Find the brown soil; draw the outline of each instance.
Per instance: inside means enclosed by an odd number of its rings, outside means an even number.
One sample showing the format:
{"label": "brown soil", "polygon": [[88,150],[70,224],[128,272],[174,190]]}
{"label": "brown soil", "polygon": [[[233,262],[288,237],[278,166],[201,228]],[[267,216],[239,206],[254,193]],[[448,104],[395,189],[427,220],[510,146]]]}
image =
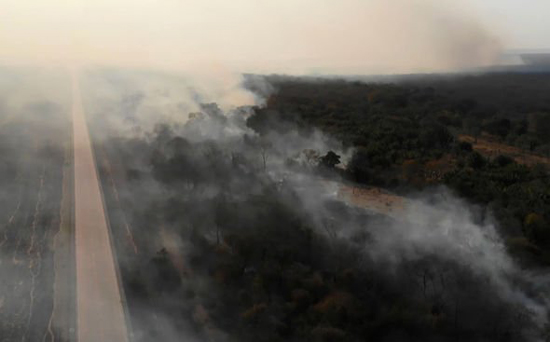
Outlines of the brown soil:
{"label": "brown soil", "polygon": [[459,141],[464,141],[472,144],[474,150],[487,157],[493,158],[499,155],[504,155],[513,159],[518,163],[533,166],[539,164],[545,165],[546,167],[550,167],[550,158],[546,157],[526,151],[517,147],[511,146],[498,141],[495,137],[487,136],[479,137],[476,142],[474,137],[466,135],[459,135],[458,137]]}
{"label": "brown soil", "polygon": [[338,197],[356,206],[369,209],[382,214],[388,215],[397,214],[403,211],[407,200],[405,198],[386,191],[380,188],[372,187],[358,187],[342,184],[338,192]]}

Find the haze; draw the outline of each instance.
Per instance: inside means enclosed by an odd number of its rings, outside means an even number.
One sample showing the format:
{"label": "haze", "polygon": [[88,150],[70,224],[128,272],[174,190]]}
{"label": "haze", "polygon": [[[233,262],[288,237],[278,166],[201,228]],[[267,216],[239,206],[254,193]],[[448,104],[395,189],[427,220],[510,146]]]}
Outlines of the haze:
{"label": "haze", "polygon": [[[29,2],[1,0],[0,61],[12,64],[61,64],[74,63],[193,70],[218,70],[246,72],[323,73],[408,72],[471,68],[495,63],[503,49],[513,47],[539,47],[545,44],[542,32],[547,24],[540,20],[531,20],[531,13],[548,13],[549,5],[542,1],[533,1],[519,9],[512,1],[444,1],[398,0],[290,1],[262,2],[245,0],[227,1],[168,0],[160,2],[151,0],[83,1],[47,0]],[[510,20],[512,27],[505,27],[511,14],[516,20]],[[521,45],[519,38],[527,42]]]}
{"label": "haze", "polygon": [[532,0],[527,7],[508,0],[97,0],[0,0],[0,194],[0,341],[43,342],[181,342],[473,341],[540,342],[550,337],[550,54],[519,51],[547,48],[549,4]]}

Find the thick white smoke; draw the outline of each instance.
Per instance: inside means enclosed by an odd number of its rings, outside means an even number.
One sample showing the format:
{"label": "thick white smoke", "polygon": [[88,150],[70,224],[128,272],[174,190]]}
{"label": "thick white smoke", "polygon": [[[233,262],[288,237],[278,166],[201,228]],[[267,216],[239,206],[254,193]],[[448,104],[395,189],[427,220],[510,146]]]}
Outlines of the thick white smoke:
{"label": "thick white smoke", "polygon": [[165,69],[182,71],[194,87],[205,89],[203,93],[219,102],[234,104],[250,104],[250,98],[237,90],[242,72],[307,74],[316,73],[356,74],[363,73],[405,73],[463,69],[493,64],[500,55],[501,43],[497,36],[466,3],[449,0],[391,0],[293,1],[261,2],[246,0],[226,1],[170,0],[161,2],[150,0],[83,1],[45,0],[30,3],[13,0],[1,0],[0,62],[12,64],[71,65],[108,65],[120,67]]}

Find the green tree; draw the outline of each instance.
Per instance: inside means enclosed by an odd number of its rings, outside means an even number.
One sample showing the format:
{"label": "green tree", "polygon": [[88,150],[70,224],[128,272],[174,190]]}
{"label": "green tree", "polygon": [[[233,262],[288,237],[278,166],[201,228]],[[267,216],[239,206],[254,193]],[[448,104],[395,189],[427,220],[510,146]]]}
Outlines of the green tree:
{"label": "green tree", "polygon": [[481,126],[478,119],[472,118],[468,118],[463,121],[463,127],[465,132],[470,135],[474,137],[475,140],[474,143],[477,143],[478,137],[480,136],[481,132]]}
{"label": "green tree", "polygon": [[533,115],[532,126],[533,131],[540,140],[544,142],[550,142],[550,134],[549,136],[550,128],[550,113],[538,113]]}
{"label": "green tree", "polygon": [[530,213],[525,217],[524,228],[525,234],[529,239],[538,244],[545,244],[550,242],[550,226],[547,220],[543,216],[536,213]]}
{"label": "green tree", "polygon": [[486,160],[481,154],[477,152],[474,152],[469,155],[468,160],[468,166],[472,167],[474,169],[478,170],[483,168],[486,164]]}
{"label": "green tree", "polygon": [[333,168],[337,165],[340,164],[340,156],[335,153],[336,152],[330,151],[325,155],[326,156],[321,157],[320,162],[321,165],[326,167],[329,168]]}

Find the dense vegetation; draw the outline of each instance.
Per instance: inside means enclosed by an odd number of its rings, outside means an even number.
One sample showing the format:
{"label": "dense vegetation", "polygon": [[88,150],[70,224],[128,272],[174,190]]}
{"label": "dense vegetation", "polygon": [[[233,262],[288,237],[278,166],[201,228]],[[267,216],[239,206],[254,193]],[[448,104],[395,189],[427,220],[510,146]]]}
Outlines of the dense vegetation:
{"label": "dense vegetation", "polygon": [[[101,180],[115,243],[135,341],[148,341],[328,341],[534,341],[548,335],[546,311],[538,306],[547,294],[533,275],[512,263],[492,226],[492,214],[499,220],[498,228],[516,259],[533,268],[548,266],[549,183],[546,168],[523,165],[504,155],[490,159],[475,151],[472,144],[456,139],[463,132],[483,138],[497,127],[509,127],[498,139],[519,145],[522,140],[537,141],[527,149],[541,154],[547,141],[537,121],[548,112],[548,101],[543,95],[550,83],[536,75],[487,75],[459,78],[410,79],[394,84],[276,78],[267,79],[276,89],[263,108],[254,108],[245,123],[242,115],[223,115],[215,105],[204,106],[184,125],[161,125],[144,137],[112,137],[96,144]],[[423,204],[399,219],[353,207],[326,194],[325,184],[334,181],[342,185],[341,175],[350,184],[375,184],[405,194],[421,191]],[[349,161],[327,142],[319,143],[315,128],[328,133],[355,150]],[[476,205],[471,206],[440,189],[429,189],[443,184]],[[502,100],[501,88],[511,83],[519,98]],[[95,128],[97,132],[109,110],[97,108]],[[108,109],[123,106],[128,99],[121,95],[120,103],[106,104]],[[131,111],[124,114],[138,123]],[[347,168],[334,168],[343,160]]]}
{"label": "dense vegetation", "polygon": [[[257,142],[245,140],[238,162],[224,147],[214,142],[194,143],[163,128],[150,146],[130,141],[122,144],[118,156],[124,161],[139,149],[144,158],[150,158],[151,174],[132,170],[127,190],[134,191],[127,206],[136,208],[131,215],[140,252],[138,263],[122,263],[128,299],[139,340],[168,340],[166,326],[174,323],[182,330],[173,332],[174,336],[190,335],[198,340],[231,341],[438,341],[448,338],[464,340],[527,340],[533,324],[530,313],[516,303],[504,299],[495,290],[495,280],[463,260],[426,247],[424,242],[404,241],[404,247],[419,250],[419,256],[409,257],[397,247],[380,247],[376,242],[388,232],[397,242],[404,229],[413,229],[388,218],[348,207],[337,201],[322,201],[312,210],[306,206],[304,196],[291,185],[279,184],[263,172],[263,166],[252,158],[261,148]],[[163,248],[154,251],[153,234],[159,227],[184,242],[180,251]],[[140,184],[150,177],[159,182],[164,190],[160,197],[147,194],[148,202],[138,196]],[[143,317],[139,308],[148,308],[156,315]],[[126,236],[121,233],[119,243],[124,247]],[[111,215],[111,224],[118,223]],[[116,207],[111,198],[109,206]],[[328,152],[324,159],[332,159]],[[392,258],[403,259],[395,263]]]}
{"label": "dense vegetation", "polygon": [[470,143],[458,140],[459,133],[477,138],[482,136],[546,157],[550,156],[550,74],[495,73],[478,75],[414,76],[397,79],[386,78],[379,82],[351,82],[340,80],[297,79],[271,76],[268,80],[276,90],[264,108],[258,108],[248,122],[249,126],[260,132],[283,126],[272,123],[280,120],[295,123],[306,131],[316,127],[335,136],[356,149],[347,169],[349,178],[363,183],[389,187],[397,191],[404,191],[436,184],[445,184],[467,199],[491,208],[510,243],[510,248],[528,262],[550,264],[550,180],[547,169],[544,165],[525,166],[504,155],[488,158],[475,151]]}

